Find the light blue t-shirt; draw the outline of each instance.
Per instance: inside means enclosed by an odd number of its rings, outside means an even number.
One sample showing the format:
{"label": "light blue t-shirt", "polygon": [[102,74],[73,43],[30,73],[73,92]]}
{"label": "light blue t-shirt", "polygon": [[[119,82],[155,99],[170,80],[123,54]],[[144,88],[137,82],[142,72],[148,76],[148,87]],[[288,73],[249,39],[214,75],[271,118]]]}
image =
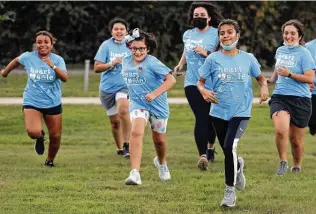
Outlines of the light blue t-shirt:
{"label": "light blue t-shirt", "polygon": [[[99,61],[103,63],[108,63],[118,57],[125,57],[131,54],[130,50],[129,49],[126,45],[126,43],[117,44],[112,37],[102,43],[98,50],[98,51],[94,59],[94,60]],[[108,70],[101,73],[101,76],[99,89],[107,93],[114,93],[118,91],[123,88],[127,87],[121,73],[122,67],[121,63],[120,63],[116,65],[115,65],[113,69]]]}
{"label": "light blue t-shirt", "polygon": [[219,118],[226,120],[229,120],[234,117],[250,117],[253,97],[252,84],[251,76],[256,78],[261,74],[260,65],[257,60],[252,54],[240,50],[236,56],[227,56],[220,51],[216,51],[208,56],[205,62],[199,70],[200,75],[204,80],[211,79],[213,83],[212,87],[214,92],[216,92],[216,96],[219,102],[218,104],[212,103],[210,113],[210,115]]}
{"label": "light blue t-shirt", "polygon": [[[313,40],[309,42],[305,44],[307,45],[305,45],[306,47],[310,52],[315,63],[316,63],[316,39]],[[316,90],[315,88],[312,92],[312,94],[316,95]],[[316,87],[316,79],[315,77],[314,84]]]}
{"label": "light blue t-shirt", "polygon": [[[195,47],[201,46],[207,51],[214,52],[219,42],[217,28],[210,27],[206,32],[200,32],[197,28],[191,29],[186,31],[183,36],[184,48],[184,54],[186,58],[187,68],[185,76],[184,88],[185,87],[192,85],[196,86],[197,82],[198,82],[199,78],[198,70],[203,64],[206,58],[202,55],[194,52]],[[205,85],[210,90],[211,82],[207,81]]]}
{"label": "light blue t-shirt", "polygon": [[[37,51],[32,52],[26,52],[19,56],[18,59],[19,63],[24,66],[27,73],[28,78],[26,86],[24,90],[23,97],[23,105],[30,105],[39,108],[49,108],[57,106],[61,104],[61,92],[62,94],[61,85],[61,81],[56,75],[55,71],[46,63],[42,60],[40,58]],[[63,58],[57,54],[51,53],[49,57],[55,65],[61,69],[66,72],[66,66]]]}
{"label": "light blue t-shirt", "polygon": [[169,107],[167,99],[167,92],[162,94],[150,102],[146,101],[145,97],[147,94],[152,92],[160,86],[164,82],[166,75],[170,73],[171,69],[166,66],[160,61],[155,57],[151,55],[147,55],[143,62],[142,61],[139,65],[135,65],[132,56],[129,56],[123,59],[122,64],[122,73],[128,87],[130,95],[130,112],[136,109],[145,109],[158,118],[169,118]]}
{"label": "light blue t-shirt", "polygon": [[[282,46],[277,49],[275,58],[276,62],[275,67],[286,67],[290,69],[292,73],[300,74],[304,74],[305,71],[315,69],[315,64],[313,59],[309,51],[305,47],[301,46],[294,48],[289,48],[286,46]],[[289,95],[302,97],[306,97],[311,98],[310,86],[306,83],[299,82],[291,78],[278,75],[278,77],[273,94],[284,95]]]}

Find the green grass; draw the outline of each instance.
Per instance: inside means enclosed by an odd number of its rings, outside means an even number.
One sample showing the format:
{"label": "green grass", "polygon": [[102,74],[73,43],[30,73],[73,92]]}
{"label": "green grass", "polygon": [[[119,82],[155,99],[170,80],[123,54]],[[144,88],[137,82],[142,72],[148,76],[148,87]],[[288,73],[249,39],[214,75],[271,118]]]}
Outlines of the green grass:
{"label": "green grass", "polygon": [[[131,213],[227,213],[315,213],[316,196],[314,192],[316,171],[315,167],[316,155],[316,148],[315,139],[306,134],[305,141],[305,155],[302,173],[296,174],[289,173],[280,177],[275,176],[278,159],[274,141],[274,133],[267,106],[255,106],[253,110],[253,116],[244,135],[239,142],[238,153],[245,158],[247,185],[243,192],[237,192],[237,204],[235,208],[229,209],[220,208],[219,204],[223,196],[224,185],[224,176],[223,155],[217,143],[217,150],[216,163],[212,165],[208,171],[202,172],[198,170],[196,164],[198,160],[193,134],[194,119],[188,105],[171,105],[171,115],[168,125],[168,163],[172,178],[170,182],[164,183],[159,180],[158,173],[152,162],[155,154],[148,127],[144,141],[144,150],[141,171],[143,186],[125,186],[124,179],[129,175],[129,161],[120,157],[116,156],[115,146],[109,130],[109,122],[101,106],[79,106],[65,105],[63,117],[64,126],[61,149],[55,162],[56,167],[51,169],[43,166],[45,156],[37,156],[33,149],[33,142],[26,135],[20,106],[0,106],[0,125],[1,129],[0,152],[0,214],[31,213]],[[292,164],[289,151],[289,159]]]}
{"label": "green grass", "polygon": [[[95,74],[93,73],[89,75],[89,89],[86,93],[84,90],[84,80],[83,75],[70,74],[67,83],[62,83],[63,91],[62,97],[99,97],[99,88],[100,74]],[[22,97],[24,88],[26,83],[26,75],[18,74],[11,73],[7,78],[0,78],[0,97]],[[184,76],[176,77],[177,81],[176,86],[171,89],[168,93],[169,97],[185,97],[183,86],[184,86]],[[258,84],[254,79],[253,83],[254,93],[255,96],[259,96],[260,93]],[[270,87],[270,92],[272,92],[272,87]]]}

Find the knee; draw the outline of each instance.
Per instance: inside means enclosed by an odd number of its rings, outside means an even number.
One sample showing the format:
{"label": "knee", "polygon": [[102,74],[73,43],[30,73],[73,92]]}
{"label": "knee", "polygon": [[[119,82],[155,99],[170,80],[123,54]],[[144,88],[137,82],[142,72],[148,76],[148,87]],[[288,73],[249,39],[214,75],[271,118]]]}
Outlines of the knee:
{"label": "knee", "polygon": [[295,148],[299,147],[302,141],[301,139],[295,136],[290,136],[290,141],[293,147]]}
{"label": "knee", "polygon": [[125,118],[125,117],[129,116],[129,109],[127,108],[120,108],[118,111],[118,113],[121,118]]}
{"label": "knee", "polygon": [[120,126],[120,120],[113,120],[112,119],[111,124],[112,129],[118,129]]}
{"label": "knee", "polygon": [[153,139],[154,143],[156,146],[157,147],[159,148],[164,146],[166,144],[166,140],[164,139],[154,139],[154,141]]}
{"label": "knee", "polygon": [[37,129],[27,128],[26,131],[29,137],[33,139],[36,139],[42,136],[42,134],[41,129],[35,130]]}
{"label": "knee", "polygon": [[284,129],[285,128],[280,128],[276,127],[275,132],[276,136],[280,138],[283,138],[287,136],[288,134],[288,130]]}
{"label": "knee", "polygon": [[142,138],[144,134],[144,132],[133,130],[132,130],[131,134],[131,138],[135,138],[133,139],[138,138]]}
{"label": "knee", "polygon": [[61,138],[61,133],[50,133],[49,136],[50,142],[59,142]]}

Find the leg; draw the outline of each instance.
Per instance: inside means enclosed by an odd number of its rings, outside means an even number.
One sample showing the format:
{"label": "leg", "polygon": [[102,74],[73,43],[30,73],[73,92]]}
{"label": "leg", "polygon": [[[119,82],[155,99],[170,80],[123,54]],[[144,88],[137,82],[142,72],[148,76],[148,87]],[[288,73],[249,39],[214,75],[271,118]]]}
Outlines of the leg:
{"label": "leg", "polygon": [[311,97],[312,105],[312,114],[309,121],[308,128],[309,126],[309,131],[311,135],[315,135],[316,133],[316,94],[312,94],[312,99]]}
{"label": "leg", "polygon": [[143,140],[146,124],[146,120],[142,118],[134,118],[132,122],[131,134],[130,141],[130,156],[131,168],[136,170],[139,171],[141,162],[142,152]]}
{"label": "leg", "polygon": [[46,125],[48,129],[50,142],[49,143],[49,147],[47,160],[50,161],[54,161],[60,147],[61,138],[62,130],[62,114],[58,114],[56,115],[45,115],[44,118]]}
{"label": "leg", "polygon": [[152,136],[156,152],[158,158],[159,164],[165,164],[166,162],[166,156],[167,146],[166,133],[159,133],[155,131],[152,130]]}
{"label": "leg", "polygon": [[28,135],[31,139],[37,139],[41,137],[42,137],[42,113],[34,109],[23,109],[23,112],[25,124],[25,128]]}
{"label": "leg", "polygon": [[291,123],[290,128],[290,140],[292,153],[293,159],[293,167],[301,168],[303,155],[304,151],[304,146],[303,139],[305,132],[305,128],[301,128],[297,127]]}
{"label": "leg", "polygon": [[[198,90],[196,86],[189,86],[185,88],[185,93],[190,106],[193,113],[194,113],[195,119],[195,123],[194,134],[196,143],[199,153],[200,156],[204,156],[206,157],[207,146],[208,142],[211,138],[214,138],[214,142],[215,141],[215,137],[216,136],[212,137],[208,136],[213,133],[209,131],[209,120],[208,115],[209,117],[210,104],[205,101],[202,96]],[[213,134],[215,133],[214,131]]]}
{"label": "leg", "polygon": [[287,162],[287,147],[289,134],[290,120],[290,116],[288,112],[283,110],[281,111],[276,112],[272,115],[272,119],[275,127],[275,140],[277,148],[279,155],[280,161],[284,161]]}
{"label": "leg", "polygon": [[[121,98],[116,101],[117,103],[118,114],[122,125],[122,133],[124,142],[129,142],[131,127],[131,123],[129,113],[129,100],[128,102],[127,98]],[[118,94],[120,94],[119,92]]]}
{"label": "leg", "polygon": [[114,140],[115,140],[116,146],[118,150],[122,150],[123,148],[123,140],[122,131],[121,122],[120,118],[118,114],[113,115],[109,116],[110,121],[111,125],[111,129]]}

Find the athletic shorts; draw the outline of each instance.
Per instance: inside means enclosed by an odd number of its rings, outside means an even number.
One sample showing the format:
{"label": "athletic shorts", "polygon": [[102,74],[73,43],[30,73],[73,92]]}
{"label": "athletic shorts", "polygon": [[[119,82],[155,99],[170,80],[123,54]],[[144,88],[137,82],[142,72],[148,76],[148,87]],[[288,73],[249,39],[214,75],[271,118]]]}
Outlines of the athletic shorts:
{"label": "athletic shorts", "polygon": [[25,109],[32,109],[36,110],[40,112],[45,116],[46,115],[57,115],[62,113],[62,104],[59,105],[54,107],[48,108],[38,108],[31,105],[23,105],[22,110],[23,111]]}
{"label": "athletic shorts", "polygon": [[268,103],[269,103],[270,109],[270,116],[272,119],[272,115],[276,112],[278,112],[282,110],[287,111],[290,115],[290,122],[294,125],[300,128],[303,128],[307,126],[309,122],[309,120],[311,116],[312,110],[311,99],[306,97],[302,97],[286,95],[272,95],[272,96]]}
{"label": "athletic shorts", "polygon": [[100,100],[107,113],[108,116],[112,116],[118,113],[117,110],[117,106],[116,102],[117,100],[122,98],[124,99],[128,99],[128,90],[127,88],[123,88],[118,91],[114,93],[108,93],[101,91],[100,92]]}

